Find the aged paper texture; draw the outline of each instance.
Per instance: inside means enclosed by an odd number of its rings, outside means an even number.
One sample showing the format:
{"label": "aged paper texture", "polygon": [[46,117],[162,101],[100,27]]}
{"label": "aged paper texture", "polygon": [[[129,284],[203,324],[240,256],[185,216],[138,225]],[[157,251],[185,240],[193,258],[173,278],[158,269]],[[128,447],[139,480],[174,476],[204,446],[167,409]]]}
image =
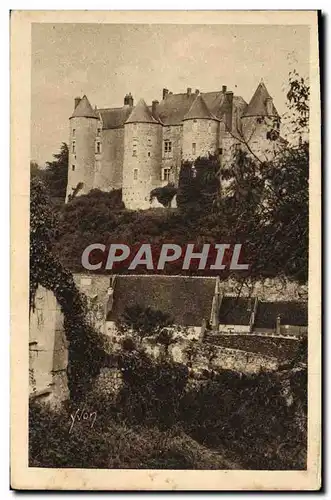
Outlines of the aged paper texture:
{"label": "aged paper texture", "polygon": [[11,341],[11,485],[13,489],[72,490],[318,490],[321,484],[321,161],[318,23],[317,11],[181,11],[175,12],[47,11],[12,11],[11,16]]}

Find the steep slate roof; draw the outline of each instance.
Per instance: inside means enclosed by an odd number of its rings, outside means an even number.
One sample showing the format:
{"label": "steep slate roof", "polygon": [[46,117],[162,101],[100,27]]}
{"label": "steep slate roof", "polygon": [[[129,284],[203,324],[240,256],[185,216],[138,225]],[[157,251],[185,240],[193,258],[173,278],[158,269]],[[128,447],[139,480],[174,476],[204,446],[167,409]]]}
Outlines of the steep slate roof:
{"label": "steep slate roof", "polygon": [[241,297],[223,297],[219,313],[219,320],[220,324],[229,325],[249,325],[252,308],[254,304],[254,299],[252,299]]}
{"label": "steep slate roof", "polygon": [[[156,106],[155,118],[165,125],[180,125],[197,97],[195,93],[188,95],[185,93],[170,94]],[[98,109],[103,121],[103,129],[113,129],[123,127],[134,108],[130,106],[124,106],[121,108],[112,108]],[[222,119],[225,110],[223,106],[224,100],[224,93],[221,91],[202,93],[201,95],[209,111],[217,118]],[[248,105],[241,96],[233,96],[233,107],[239,109],[239,115],[241,115],[243,110]],[[148,110],[152,113],[152,106],[147,106]]]}
{"label": "steep slate roof", "polygon": [[128,118],[125,123],[158,123],[156,119],[153,116],[150,110],[143,99],[140,99],[139,101]]}
{"label": "steep slate roof", "polygon": [[277,316],[280,315],[280,321],[281,325],[302,326],[308,326],[308,314],[307,303],[297,302],[282,301],[278,302],[258,302],[254,328],[275,328]]}
{"label": "steep slate roof", "polygon": [[260,82],[255,92],[246,109],[244,116],[278,116],[278,113],[272,101],[272,110],[271,114],[267,112],[267,100],[272,98],[268,92],[264,83]]}
{"label": "steep slate roof", "polygon": [[184,117],[183,120],[198,119],[215,119],[215,118],[211,113],[208,108],[201,94],[200,94],[198,95],[197,95],[188,112]]}
{"label": "steep slate roof", "polygon": [[216,280],[215,278],[197,277],[169,276],[162,276],[148,275],[140,276],[128,275],[126,276],[117,276],[115,282],[112,311],[107,316],[107,321],[115,321],[119,319],[123,313],[126,306],[131,306],[138,305],[145,308],[149,307],[156,310],[159,310],[170,315],[173,319],[175,324],[186,326],[201,326],[203,320],[209,320],[211,312]]}
{"label": "steep slate roof", "polygon": [[71,118],[76,117],[78,117],[99,118],[97,114],[93,109],[86,95],[84,95],[75,109],[71,117]]}
{"label": "steep slate roof", "polygon": [[103,124],[103,129],[114,129],[119,128],[124,126],[124,124],[133,110],[133,106],[124,106],[121,108],[114,108],[102,109],[98,110],[101,116]]}

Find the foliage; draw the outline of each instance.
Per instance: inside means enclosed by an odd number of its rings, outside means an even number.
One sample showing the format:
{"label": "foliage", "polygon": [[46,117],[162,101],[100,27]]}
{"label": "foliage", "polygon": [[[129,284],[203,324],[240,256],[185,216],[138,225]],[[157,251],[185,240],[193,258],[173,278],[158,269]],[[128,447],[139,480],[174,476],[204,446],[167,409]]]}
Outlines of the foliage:
{"label": "foliage", "polygon": [[182,164],[179,177],[179,184],[177,198],[177,205],[181,210],[192,213],[200,212],[207,212],[211,207],[215,205],[219,197],[220,190],[219,169],[220,169],[218,156],[209,155],[209,157],[199,157],[194,162],[185,160]]}
{"label": "foliage", "polygon": [[64,142],[63,142],[58,153],[55,153],[53,156],[54,160],[46,162],[45,177],[46,184],[49,191],[49,195],[53,198],[59,198],[64,202],[66,194],[67,183],[68,177],[68,170],[69,152],[68,145]]}
{"label": "foliage", "polygon": [[145,308],[138,305],[134,305],[132,306],[126,306],[126,307],[118,325],[119,330],[123,333],[133,332],[136,335],[142,340],[145,337],[159,334],[163,328],[167,327],[173,324],[173,320],[168,314],[158,310],[155,310],[149,307]]}
{"label": "foliage", "polygon": [[30,197],[30,309],[34,307],[35,293],[39,285],[53,292],[59,304],[64,317],[64,324],[65,334],[68,341],[68,384],[72,398],[81,398],[82,391],[86,390],[93,377],[97,375],[101,366],[106,362],[102,338],[96,333],[86,319],[86,302],[78,291],[71,273],[63,267],[61,263],[52,251],[53,240],[57,232],[57,221],[48,199],[45,187],[38,177],[34,177],[31,182]]}
{"label": "foliage", "polygon": [[150,194],[150,202],[152,202],[154,198],[156,198],[158,202],[164,206],[165,207],[170,207],[172,199],[173,199],[177,192],[177,188],[171,183],[168,184],[168,185],[161,187],[153,189]]}
{"label": "foliage", "polygon": [[173,426],[178,420],[181,397],[183,397],[188,378],[188,370],[185,366],[170,361],[166,361],[159,363],[151,358],[143,352],[138,351],[126,354],[123,354],[120,359],[120,367],[123,373],[124,385],[118,396],[117,405],[123,417],[132,423],[147,422],[151,425],[157,425],[162,429]]}
{"label": "foliage", "polygon": [[309,108],[310,88],[304,78],[301,77],[296,70],[289,73],[289,89],[287,93],[287,98],[289,105],[289,109],[292,113],[291,122],[294,132],[303,131],[307,131],[309,124]]}
{"label": "foliage", "polygon": [[76,411],[76,407],[62,409],[58,412],[34,403],[29,406],[29,467],[82,468],[117,469],[220,469],[230,468],[228,462],[216,453],[208,451],[175,427],[166,431],[162,431],[155,427],[137,426],[133,427],[122,421],[118,422],[114,420],[107,406],[107,411],[98,414],[94,426],[88,421],[77,422],[69,434],[69,429],[72,421],[70,415]]}

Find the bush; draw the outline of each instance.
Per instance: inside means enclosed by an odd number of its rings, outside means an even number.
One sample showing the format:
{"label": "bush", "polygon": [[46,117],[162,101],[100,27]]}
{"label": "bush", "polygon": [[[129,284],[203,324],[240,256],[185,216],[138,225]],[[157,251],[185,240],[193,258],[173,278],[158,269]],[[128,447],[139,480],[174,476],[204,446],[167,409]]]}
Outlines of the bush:
{"label": "bush", "polygon": [[124,417],[129,421],[135,423],[142,423],[150,425],[157,425],[161,428],[169,428],[177,422],[179,417],[179,405],[184,393],[188,378],[188,370],[185,366],[172,362],[166,362],[160,363],[150,358],[143,352],[136,351],[132,353],[123,354],[120,360],[120,364],[123,374],[124,386],[118,396],[117,405]]}

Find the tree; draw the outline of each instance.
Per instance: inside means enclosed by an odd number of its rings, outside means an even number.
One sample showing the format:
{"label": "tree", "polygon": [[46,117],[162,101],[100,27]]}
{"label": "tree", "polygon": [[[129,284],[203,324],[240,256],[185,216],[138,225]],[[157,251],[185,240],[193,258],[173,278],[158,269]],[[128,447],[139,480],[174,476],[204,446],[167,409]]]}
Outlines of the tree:
{"label": "tree", "polygon": [[132,306],[127,306],[119,322],[118,327],[121,332],[126,334],[131,333],[138,336],[141,342],[145,336],[146,337],[159,334],[163,329],[172,325],[173,321],[169,315],[158,310],[155,310],[149,307],[145,308],[138,305],[134,305]]}
{"label": "tree", "polygon": [[68,171],[69,151],[68,146],[64,141],[60,148],[59,152],[53,155],[54,160],[46,163],[46,170],[45,175],[46,181],[50,196],[53,198],[59,198],[63,201],[65,200],[68,177]]}
{"label": "tree", "polygon": [[[305,139],[309,122],[309,88],[304,79],[292,72],[289,81],[289,90],[287,94],[290,118],[287,114],[289,133],[287,141],[278,136],[278,147],[269,158],[261,157],[251,149],[249,142],[241,137],[241,146],[235,153],[230,164],[222,170],[222,182],[227,183],[229,196],[223,200],[222,216],[228,220],[227,225],[232,227],[232,235],[244,243],[251,260],[251,274],[257,277],[275,275],[283,275],[299,281],[306,281],[308,276],[308,192],[309,170],[309,143]],[[298,134],[301,140],[295,140]]]}
{"label": "tree", "polygon": [[177,204],[181,211],[193,213],[191,211],[203,213],[208,212],[211,208],[216,206],[220,195],[220,165],[218,155],[210,155],[207,157],[199,157],[194,161],[183,161],[179,176],[179,184],[177,198]]}
{"label": "tree", "polygon": [[158,202],[164,206],[164,207],[169,208],[171,204],[172,199],[173,199],[177,192],[177,188],[171,183],[170,183],[165,186],[153,189],[150,194],[150,202],[152,203],[153,199],[156,198]]}

